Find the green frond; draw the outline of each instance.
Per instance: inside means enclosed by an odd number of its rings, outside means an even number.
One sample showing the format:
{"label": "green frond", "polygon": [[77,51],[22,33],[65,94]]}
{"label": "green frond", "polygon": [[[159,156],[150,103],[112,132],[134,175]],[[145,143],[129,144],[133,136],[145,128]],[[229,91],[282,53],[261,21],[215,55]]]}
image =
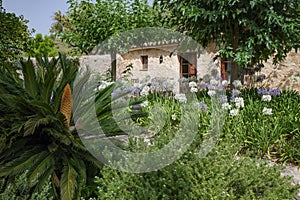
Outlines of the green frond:
{"label": "green frond", "polygon": [[29,58],[27,61],[23,61],[23,60],[20,61],[22,68],[24,83],[25,90],[33,97],[35,97],[37,96],[38,88],[37,77],[36,79],[35,68],[33,63]]}
{"label": "green frond", "polygon": [[62,170],[61,181],[60,180],[61,198],[63,200],[73,200],[75,195],[75,192],[77,188],[77,178],[78,174],[74,168],[70,163],[69,161],[66,161]]}
{"label": "green frond", "polygon": [[33,148],[32,150],[28,150],[23,153],[20,157],[16,158],[11,161],[0,167],[0,177],[11,175],[14,175],[23,172],[28,169],[32,168],[35,164],[40,162],[40,160],[44,159],[48,154],[49,153],[45,151],[41,151],[41,149],[39,148]]}
{"label": "green frond", "polygon": [[53,168],[54,162],[53,154],[52,154],[48,152],[48,156],[41,160],[41,161],[38,165],[38,162],[35,168],[32,172],[30,172],[28,181],[30,182],[28,183],[34,184],[34,182],[38,180],[42,176],[49,171],[53,171],[50,169]]}

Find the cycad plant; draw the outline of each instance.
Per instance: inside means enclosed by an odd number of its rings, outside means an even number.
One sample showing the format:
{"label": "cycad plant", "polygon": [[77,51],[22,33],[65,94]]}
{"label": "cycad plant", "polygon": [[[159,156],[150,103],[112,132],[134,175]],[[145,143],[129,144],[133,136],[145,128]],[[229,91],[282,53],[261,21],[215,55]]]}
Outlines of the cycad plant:
{"label": "cycad plant", "polygon": [[58,58],[38,57],[35,64],[30,59],[26,60],[20,60],[19,64],[8,63],[0,65],[0,174],[0,178],[5,178],[7,185],[26,170],[28,174],[28,179],[32,192],[41,191],[44,186],[48,183],[50,177],[52,190],[52,194],[55,199],[79,199],[83,187],[89,177],[91,171],[97,171],[101,166],[99,162],[91,155],[87,151],[81,142],[76,131],[70,131],[72,98],[71,87],[74,79],[78,70],[78,61],[70,60],[60,54]]}

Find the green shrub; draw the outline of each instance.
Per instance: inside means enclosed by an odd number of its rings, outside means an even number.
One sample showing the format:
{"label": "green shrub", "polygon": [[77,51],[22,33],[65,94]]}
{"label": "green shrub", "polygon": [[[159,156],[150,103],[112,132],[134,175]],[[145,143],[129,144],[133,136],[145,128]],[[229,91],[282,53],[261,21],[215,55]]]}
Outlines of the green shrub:
{"label": "green shrub", "polygon": [[50,194],[51,187],[50,180],[48,180],[48,182],[43,188],[40,192],[32,192],[30,186],[29,187],[30,183],[27,178],[28,174],[28,171],[26,171],[22,174],[12,182],[5,184],[6,180],[7,181],[9,182],[9,180],[1,179],[0,182],[0,199],[3,200],[52,200],[53,198]]}
{"label": "green shrub", "polygon": [[224,142],[215,149],[206,157],[201,159],[191,149],[178,161],[160,170],[142,174],[134,174],[117,171],[108,167],[104,167],[100,177],[96,177],[95,181],[98,185],[97,195],[96,199],[136,199],[140,200],[147,199],[181,199],[256,199],[292,199],[297,192],[297,188],[291,185],[291,179],[286,177],[282,178],[278,167],[269,167],[266,162],[260,160],[247,158],[236,158],[233,153],[236,149],[232,143]]}

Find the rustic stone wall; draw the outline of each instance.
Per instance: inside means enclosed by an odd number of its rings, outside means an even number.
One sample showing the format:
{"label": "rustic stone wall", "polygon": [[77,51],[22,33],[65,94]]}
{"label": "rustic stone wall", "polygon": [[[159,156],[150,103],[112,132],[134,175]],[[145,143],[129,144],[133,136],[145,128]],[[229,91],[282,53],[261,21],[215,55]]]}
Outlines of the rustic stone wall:
{"label": "rustic stone wall", "polygon": [[[294,50],[289,53],[288,54],[285,60],[276,65],[273,65],[271,59],[264,63],[263,62],[264,66],[260,72],[256,73],[248,83],[255,87],[265,87],[270,89],[273,88],[277,88],[287,90],[294,90],[300,92],[300,55],[299,51],[297,54]],[[260,75],[264,75],[266,78],[261,82],[257,82],[257,77]]]}

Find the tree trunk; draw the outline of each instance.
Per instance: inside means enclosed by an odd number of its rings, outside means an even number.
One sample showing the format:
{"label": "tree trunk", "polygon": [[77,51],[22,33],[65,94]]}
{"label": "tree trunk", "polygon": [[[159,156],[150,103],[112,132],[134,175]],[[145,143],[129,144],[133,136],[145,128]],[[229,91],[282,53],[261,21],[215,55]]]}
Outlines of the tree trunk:
{"label": "tree trunk", "polygon": [[116,81],[116,63],[117,65],[116,60],[116,53],[113,49],[111,52],[111,69],[112,81]]}

